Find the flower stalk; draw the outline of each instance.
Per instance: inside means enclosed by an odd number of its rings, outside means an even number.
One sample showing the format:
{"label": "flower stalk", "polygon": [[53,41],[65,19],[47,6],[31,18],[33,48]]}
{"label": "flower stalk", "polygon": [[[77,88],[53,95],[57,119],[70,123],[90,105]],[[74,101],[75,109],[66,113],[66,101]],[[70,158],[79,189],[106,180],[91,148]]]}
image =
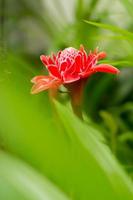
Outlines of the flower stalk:
{"label": "flower stalk", "polygon": [[68,85],[66,85],[66,87],[68,90],[70,95],[71,103],[72,108],[74,113],[81,119],[83,120],[82,109],[83,94],[85,85],[87,81],[87,79],[82,79],[80,80],[75,83],[75,82]]}

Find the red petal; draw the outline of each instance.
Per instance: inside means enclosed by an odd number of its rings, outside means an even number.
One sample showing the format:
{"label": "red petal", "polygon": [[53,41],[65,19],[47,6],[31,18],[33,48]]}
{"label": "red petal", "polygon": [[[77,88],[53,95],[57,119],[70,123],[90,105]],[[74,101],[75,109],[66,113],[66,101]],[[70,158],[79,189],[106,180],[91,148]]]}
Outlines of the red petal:
{"label": "red petal", "polygon": [[75,59],[75,61],[77,64],[77,65],[81,66],[82,64],[81,55],[77,55]]}
{"label": "red petal", "polygon": [[67,69],[68,63],[65,61],[61,63],[60,67],[60,71],[65,71],[66,67]]}
{"label": "red petal", "polygon": [[82,71],[86,73],[86,72],[90,71],[91,67],[97,63],[97,59],[96,55],[92,54],[89,54],[87,62],[85,66],[85,69]]}
{"label": "red petal", "polygon": [[65,72],[65,74],[71,74],[75,73],[78,68],[77,64],[74,62]]}
{"label": "red petal", "polygon": [[40,82],[34,85],[33,86],[31,90],[31,94],[36,94],[42,91],[46,90],[50,88],[51,84],[46,83],[48,84],[45,83],[45,82]]}
{"label": "red petal", "polygon": [[57,53],[56,59],[55,62],[57,66],[58,64],[58,60],[62,51],[60,51]]}
{"label": "red petal", "polygon": [[40,58],[42,62],[44,65],[48,65],[48,61],[47,56],[43,55],[41,55]]}
{"label": "red petal", "polygon": [[82,72],[80,73],[80,77],[84,78],[88,77],[94,73],[95,72],[90,70],[87,72]]}
{"label": "red petal", "polygon": [[79,72],[80,72],[80,70],[83,66],[82,67],[82,62],[81,55],[77,55],[75,59],[76,67],[76,71]]}
{"label": "red petal", "polygon": [[74,82],[80,79],[80,76],[78,75],[74,75],[67,74],[63,75],[64,84],[65,83],[69,83]]}
{"label": "red petal", "polygon": [[93,71],[96,72],[102,72],[116,74],[120,73],[120,71],[116,68],[111,65],[107,64],[100,64],[98,65],[97,65],[93,67],[92,68]]}
{"label": "red petal", "polygon": [[57,67],[55,66],[57,65],[48,65],[48,70],[52,76],[53,76],[59,79],[61,78],[61,76],[59,72]]}
{"label": "red petal", "polygon": [[98,61],[100,59],[102,59],[106,57],[106,53],[104,52],[100,52],[101,53],[98,53],[97,57]]}
{"label": "red petal", "polygon": [[87,55],[85,51],[83,53],[83,64],[85,67],[87,60]]}
{"label": "red petal", "polygon": [[49,76],[48,76],[38,75],[40,76],[35,76],[31,81],[32,83],[36,83],[42,81],[49,82],[51,80],[49,79],[53,79]]}
{"label": "red petal", "polygon": [[48,64],[54,64],[54,63],[50,56],[48,56]]}
{"label": "red petal", "polygon": [[72,63],[70,59],[68,57],[66,60],[68,68],[71,67]]}
{"label": "red petal", "polygon": [[86,65],[87,57],[86,51],[84,50],[84,46],[82,45],[80,45],[80,51],[81,55],[80,53],[82,61],[82,65],[85,66]]}
{"label": "red petal", "polygon": [[57,54],[57,58],[59,58],[62,51],[60,50]]}
{"label": "red petal", "polygon": [[47,82],[42,79],[41,81],[41,79],[36,83],[34,84],[31,90],[32,95],[33,94],[36,94],[42,91],[46,90],[50,88],[54,88],[59,87],[59,86],[61,83],[61,82],[55,79],[53,79],[50,77],[49,76],[49,81],[47,81]]}
{"label": "red petal", "polygon": [[93,66],[92,65],[96,63],[97,59],[96,55],[91,53],[88,55],[86,66],[89,67]]}
{"label": "red petal", "polygon": [[55,63],[56,57],[56,56],[53,52],[52,55],[54,61]]}

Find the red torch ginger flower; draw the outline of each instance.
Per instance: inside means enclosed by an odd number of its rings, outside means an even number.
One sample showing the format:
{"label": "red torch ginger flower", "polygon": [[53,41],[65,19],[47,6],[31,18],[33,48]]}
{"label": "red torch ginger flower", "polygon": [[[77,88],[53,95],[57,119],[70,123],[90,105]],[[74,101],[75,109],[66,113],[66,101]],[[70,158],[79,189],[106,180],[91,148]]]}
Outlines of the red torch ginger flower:
{"label": "red torch ginger flower", "polygon": [[98,52],[98,51],[97,47],[94,52],[90,52],[88,55],[81,44],[79,51],[76,49],[72,47],[70,47],[58,52],[57,55],[53,54],[52,57],[43,55],[39,56],[42,62],[46,67],[50,75],[46,76],[42,75],[34,77],[31,81],[34,83],[31,93],[34,94],[52,88],[50,89],[58,88],[61,84],[66,85],[75,82],[79,81],[78,80],[87,78],[91,75],[97,72],[102,72],[114,74],[118,74],[119,70],[111,65],[107,64],[97,64],[98,60],[102,59],[106,57],[106,53],[104,52]]}

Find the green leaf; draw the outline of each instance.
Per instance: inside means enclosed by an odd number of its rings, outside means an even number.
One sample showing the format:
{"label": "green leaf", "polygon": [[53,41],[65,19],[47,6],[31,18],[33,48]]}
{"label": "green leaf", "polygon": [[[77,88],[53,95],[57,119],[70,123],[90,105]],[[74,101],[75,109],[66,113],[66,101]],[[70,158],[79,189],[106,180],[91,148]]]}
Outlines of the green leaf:
{"label": "green leaf", "polygon": [[130,32],[126,30],[120,28],[112,25],[106,24],[95,22],[85,20],[83,21],[89,24],[100,28],[109,30],[116,33],[123,35],[129,39],[133,40],[133,33]]}
{"label": "green leaf", "polygon": [[31,167],[26,164],[18,159],[1,151],[0,154],[0,199],[5,200],[56,200],[67,200],[68,198],[53,184],[47,179],[43,176],[42,176]]}
{"label": "green leaf", "polygon": [[75,14],[77,19],[81,19],[83,15],[84,7],[84,1],[82,0],[77,0],[76,5]]}
{"label": "green leaf", "polygon": [[100,111],[100,116],[101,116],[103,120],[105,125],[107,128],[109,132],[110,141],[111,145],[111,148],[114,154],[116,153],[117,146],[116,142],[118,127],[117,122],[113,115],[110,113],[106,111]]}
{"label": "green leaf", "polygon": [[123,0],[119,1],[123,4],[124,8],[128,9],[127,10],[127,12],[132,18],[133,16],[132,8],[133,6],[133,2],[130,0]]}
{"label": "green leaf", "polygon": [[128,141],[132,141],[133,143],[133,132],[128,132],[121,134],[118,138],[119,141],[123,143],[126,143]]}
{"label": "green leaf", "polygon": [[[84,200],[88,199],[131,200],[133,197],[132,184],[117,162],[107,146],[103,142],[100,136],[100,131],[98,134],[93,127],[87,125],[80,121],[66,108],[58,103],[56,103],[57,111],[53,114],[51,111],[51,107],[48,99],[47,92],[33,96],[30,93],[31,84],[30,83],[33,73],[25,67],[29,65],[25,63],[21,63],[21,59],[12,58],[8,57],[1,73],[3,75],[0,86],[1,93],[0,102],[0,143],[6,151],[8,151],[16,155],[29,163],[37,169],[42,174],[64,191],[70,199],[80,199]],[[5,73],[5,69],[9,71],[10,68],[10,73]],[[10,188],[11,184],[6,188]]]}
{"label": "green leaf", "polygon": [[[93,197],[95,200],[96,196],[94,194],[95,188],[95,184],[96,182],[97,184],[97,192],[99,195],[101,190],[102,192],[104,189],[109,192],[103,194],[108,196],[108,199],[132,199],[133,197],[133,193],[132,184],[120,166],[111,153],[106,145],[101,143],[96,136],[95,131],[92,127],[88,126],[86,126],[77,118],[72,114],[65,108],[58,103],[56,101],[56,105],[58,109],[58,113],[62,122],[63,125],[66,131],[74,137],[75,135],[75,142],[79,143],[82,147],[84,150],[84,157],[86,151],[86,164],[88,164],[88,171],[86,171],[86,178],[88,175],[88,179],[90,179],[91,183],[91,190],[89,190],[89,195],[91,196],[93,192]],[[98,184],[98,181],[99,177],[100,179],[100,184]],[[99,200],[100,199],[104,198],[99,196]],[[93,179],[95,179],[95,183],[92,180]],[[104,176],[101,179],[100,176]],[[94,169],[94,171],[92,170],[89,169]]]}

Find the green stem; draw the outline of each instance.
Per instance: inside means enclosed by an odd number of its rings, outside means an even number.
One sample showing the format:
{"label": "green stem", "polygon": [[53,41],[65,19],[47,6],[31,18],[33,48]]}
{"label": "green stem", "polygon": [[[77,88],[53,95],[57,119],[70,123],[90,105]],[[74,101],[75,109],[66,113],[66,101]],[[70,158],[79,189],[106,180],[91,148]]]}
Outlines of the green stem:
{"label": "green stem", "polygon": [[71,99],[71,103],[73,111],[77,117],[78,116],[81,120],[83,120],[82,109],[81,105],[75,105],[74,101],[72,100]]}

